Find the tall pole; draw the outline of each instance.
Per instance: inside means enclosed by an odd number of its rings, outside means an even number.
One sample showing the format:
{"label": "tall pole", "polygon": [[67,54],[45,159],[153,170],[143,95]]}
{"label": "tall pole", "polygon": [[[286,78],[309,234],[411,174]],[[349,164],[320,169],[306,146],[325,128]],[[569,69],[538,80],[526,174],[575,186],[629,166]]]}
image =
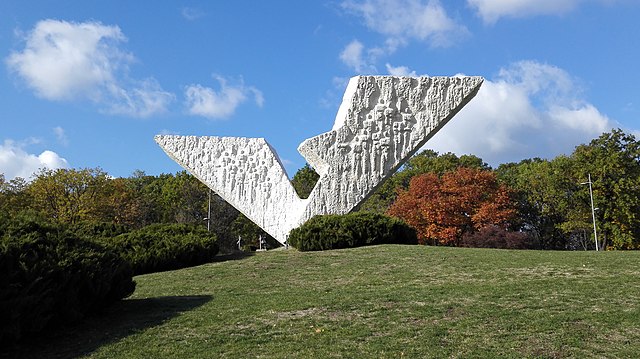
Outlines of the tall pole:
{"label": "tall pole", "polygon": [[211,212],[211,189],[209,189],[208,198],[208,208],[207,225],[207,230],[210,231]]}
{"label": "tall pole", "polygon": [[595,210],[593,196],[592,186],[592,182],[590,174],[588,176],[588,181],[590,194],[591,204],[592,213],[593,225],[594,234],[596,251],[599,251],[599,247],[597,234],[596,225]]}

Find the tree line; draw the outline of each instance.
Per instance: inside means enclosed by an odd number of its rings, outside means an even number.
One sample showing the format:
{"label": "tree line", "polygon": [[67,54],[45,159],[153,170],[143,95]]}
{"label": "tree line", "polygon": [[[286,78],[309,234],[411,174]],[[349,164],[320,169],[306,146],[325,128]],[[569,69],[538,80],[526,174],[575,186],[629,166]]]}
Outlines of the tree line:
{"label": "tree line", "polygon": [[[462,245],[483,246],[482,237],[526,244],[527,248],[550,249],[593,249],[595,245],[589,188],[585,183],[591,175],[598,239],[602,249],[636,249],[640,247],[640,144],[633,135],[616,129],[574,149],[572,154],[548,160],[536,158],[501,165],[494,169],[475,155],[441,154],[428,150],[414,156],[356,210],[390,214],[401,218],[416,229],[422,243],[436,245]],[[84,169],[43,169],[35,174],[31,182],[18,178],[7,181],[0,173],[0,213],[9,216],[21,212],[29,212],[60,223],[101,222],[120,224],[135,229],[158,223],[199,223],[206,227],[210,189],[185,171],[174,174],[148,175],[138,169],[128,178],[113,178],[99,168]],[[259,235],[268,238],[267,234],[215,194],[211,193],[211,230],[215,232],[223,250],[236,247],[238,237],[242,237],[245,246],[255,246]],[[294,175],[292,182],[301,197],[308,196],[319,176],[307,164]]]}
{"label": "tree line", "polygon": [[[209,189],[194,177],[185,171],[173,174],[148,175],[138,169],[128,178],[113,178],[100,168],[88,168],[86,169],[43,169],[34,174],[32,181],[28,182],[20,177],[7,181],[0,173],[0,215],[11,217],[23,214],[39,217],[62,225],[76,225],[80,223],[111,223],[124,226],[131,230],[138,229],[159,223],[198,224],[206,227],[209,207]],[[236,247],[238,235],[242,237],[245,245],[255,245],[255,240],[260,235],[266,235],[263,231],[214,193],[211,193],[211,231],[216,233],[221,248],[228,250]]]}
{"label": "tree line", "polygon": [[591,249],[595,248],[591,200],[588,181],[591,177],[595,220],[600,249],[640,249],[640,143],[634,136],[619,129],[614,129],[585,144],[580,145],[568,156],[562,155],[550,160],[535,158],[501,165],[494,170],[475,155],[457,157],[450,153],[441,155],[428,150],[410,159],[407,164],[363,204],[362,209],[399,216],[416,228],[424,242],[443,245],[456,245],[484,230],[495,235],[496,227],[504,231],[499,235],[527,235],[520,240],[527,242],[529,247],[541,249]]}

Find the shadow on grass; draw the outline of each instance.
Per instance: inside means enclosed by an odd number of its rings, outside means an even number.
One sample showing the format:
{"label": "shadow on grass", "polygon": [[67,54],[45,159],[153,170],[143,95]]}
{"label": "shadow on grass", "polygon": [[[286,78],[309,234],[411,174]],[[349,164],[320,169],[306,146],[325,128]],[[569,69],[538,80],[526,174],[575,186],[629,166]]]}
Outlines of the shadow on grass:
{"label": "shadow on grass", "polygon": [[212,296],[170,296],[144,299],[129,299],[118,302],[111,306],[102,314],[86,318],[79,323],[39,335],[12,348],[7,352],[0,351],[0,358],[76,358],[90,353],[106,344],[117,341],[142,330],[159,325],[184,312],[192,310],[203,305],[211,300]]}

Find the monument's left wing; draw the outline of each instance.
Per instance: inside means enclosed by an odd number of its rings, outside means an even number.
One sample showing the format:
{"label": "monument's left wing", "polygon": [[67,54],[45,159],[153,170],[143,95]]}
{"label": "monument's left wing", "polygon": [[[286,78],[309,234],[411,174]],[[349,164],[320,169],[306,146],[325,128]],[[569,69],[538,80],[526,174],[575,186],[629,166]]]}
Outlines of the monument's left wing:
{"label": "monument's left wing", "polygon": [[306,201],[299,198],[274,150],[263,138],[157,135],[155,140],[169,156],[246,216],[272,236],[283,242],[290,229],[297,226],[300,214],[306,205]]}

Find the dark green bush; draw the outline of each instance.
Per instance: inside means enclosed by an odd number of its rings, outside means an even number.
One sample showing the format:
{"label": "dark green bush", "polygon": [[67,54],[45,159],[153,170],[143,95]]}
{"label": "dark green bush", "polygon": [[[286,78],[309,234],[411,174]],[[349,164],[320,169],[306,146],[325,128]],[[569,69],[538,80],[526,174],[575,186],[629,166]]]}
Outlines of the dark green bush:
{"label": "dark green bush", "polygon": [[378,244],[417,244],[417,238],[414,230],[398,219],[379,214],[366,212],[357,212],[345,215],[331,215],[315,216],[298,228],[291,231],[287,242],[298,250],[305,251],[346,248]]}
{"label": "dark green bush", "polygon": [[78,223],[72,224],[67,227],[67,231],[75,236],[93,241],[98,240],[102,240],[112,238],[118,235],[129,232],[129,229],[125,226],[113,223],[105,222],[99,222],[83,221]]}
{"label": "dark green bush", "polygon": [[38,332],[44,328],[72,322],[81,318],[86,314],[98,311],[110,304],[131,294],[135,288],[135,284],[132,280],[131,266],[116,253],[101,245],[72,236],[55,226],[37,221],[32,218],[21,217],[9,221],[5,219],[0,230],[0,344],[13,342],[28,334]]}
{"label": "dark green bush", "polygon": [[135,275],[182,268],[210,262],[218,252],[219,248],[216,242],[216,237],[201,226],[184,224],[154,224],[131,232],[122,234],[114,238],[108,240],[109,245],[120,253],[122,257],[132,264]]}

